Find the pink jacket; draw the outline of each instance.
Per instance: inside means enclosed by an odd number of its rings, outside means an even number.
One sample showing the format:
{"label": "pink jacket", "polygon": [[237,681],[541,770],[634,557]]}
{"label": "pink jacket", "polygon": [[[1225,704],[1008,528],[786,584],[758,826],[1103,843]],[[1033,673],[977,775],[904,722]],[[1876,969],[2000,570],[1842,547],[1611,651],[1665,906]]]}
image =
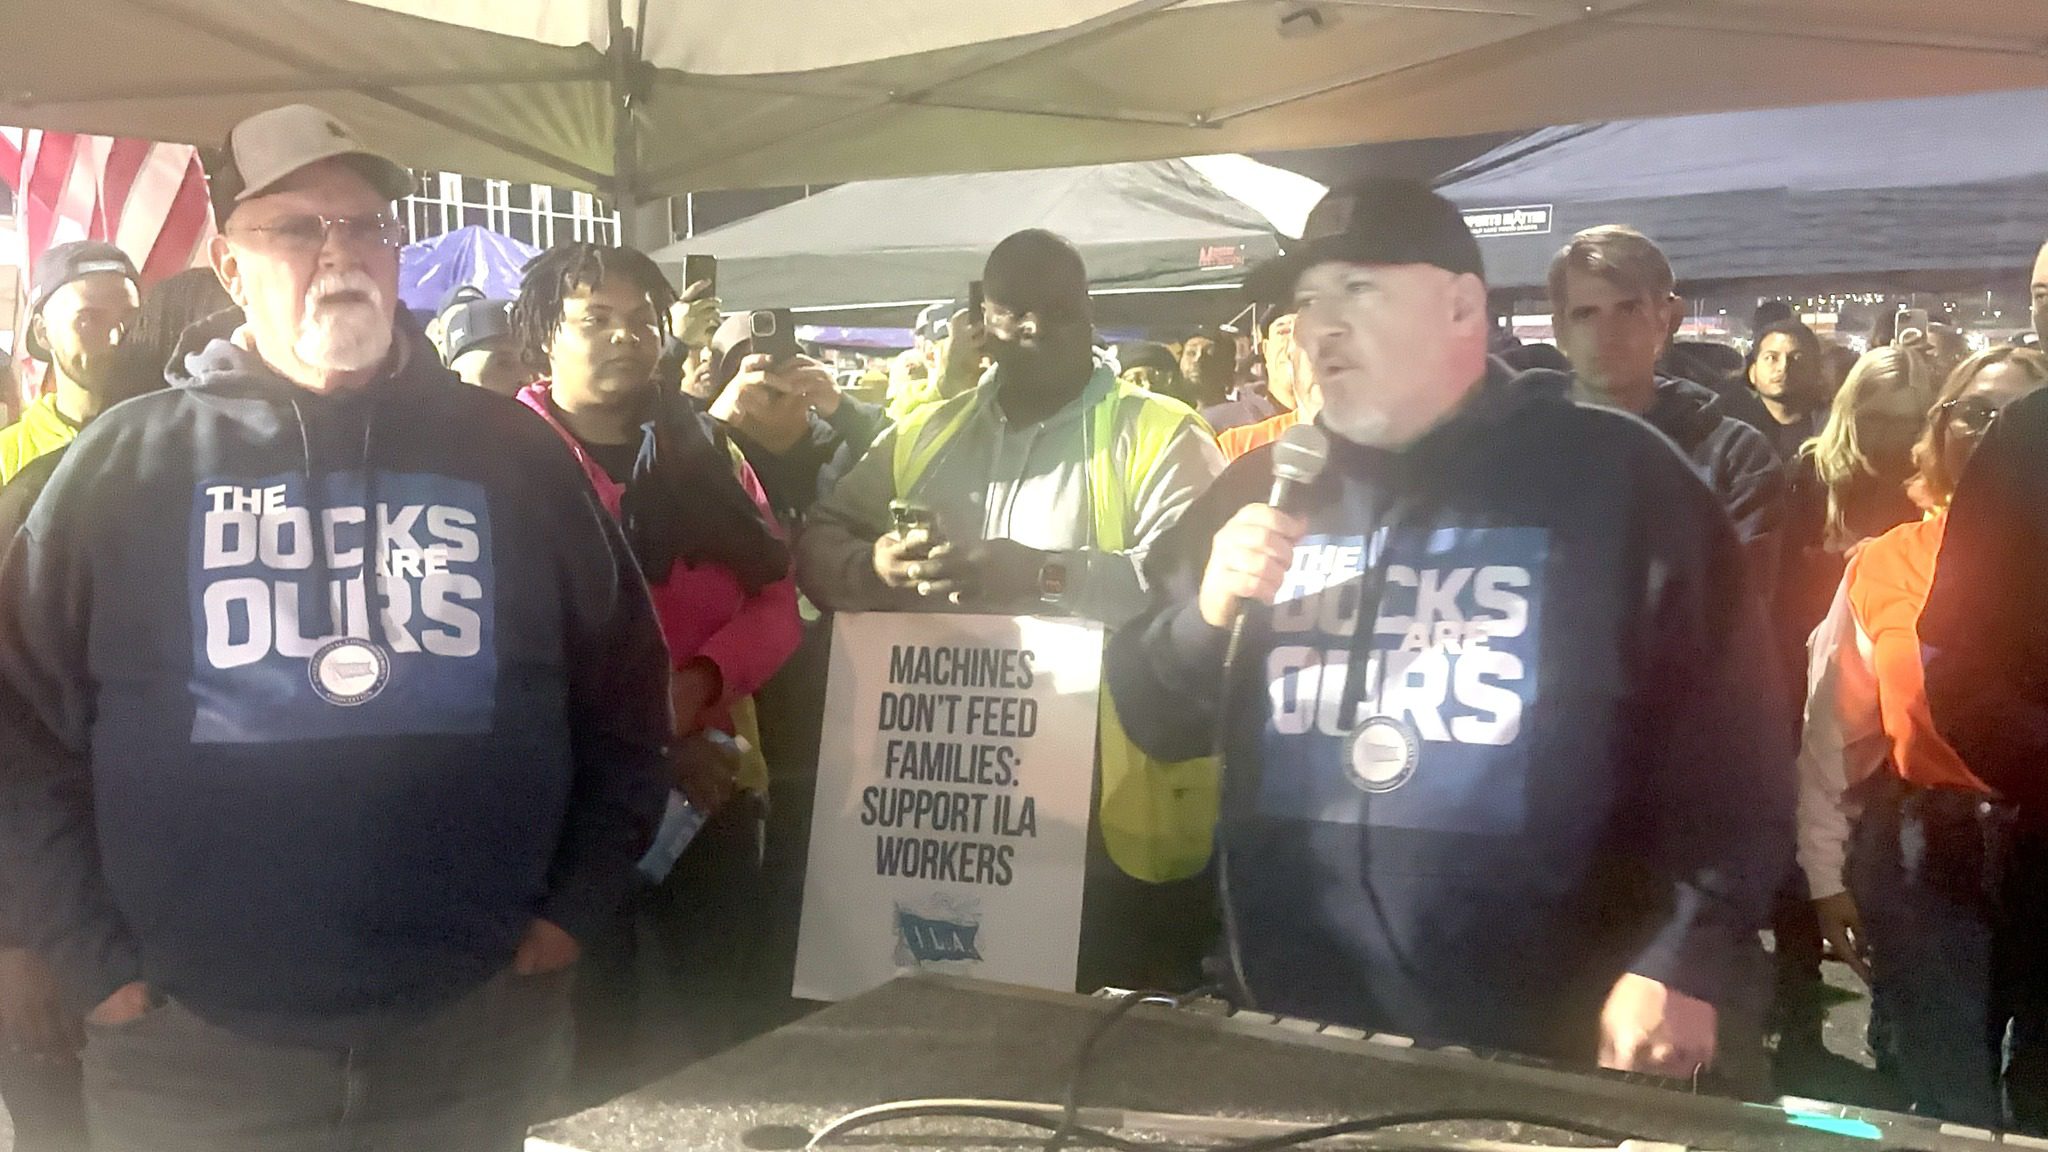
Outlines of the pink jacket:
{"label": "pink jacket", "polygon": [[[735,576],[724,567],[678,562],[662,582],[649,581],[651,596],[674,668],[680,669],[699,657],[710,660],[720,672],[723,693],[702,718],[707,725],[731,731],[731,705],[756,693],[793,653],[802,639],[794,576],[786,576],[749,599]],[[607,510],[617,518],[624,486],[612,480],[569,430],[556,420],[548,402],[549,381],[542,380],[524,389],[518,398],[555,428],[574,453]],[[781,536],[781,529],[751,468],[736,459],[737,477],[771,530]]]}

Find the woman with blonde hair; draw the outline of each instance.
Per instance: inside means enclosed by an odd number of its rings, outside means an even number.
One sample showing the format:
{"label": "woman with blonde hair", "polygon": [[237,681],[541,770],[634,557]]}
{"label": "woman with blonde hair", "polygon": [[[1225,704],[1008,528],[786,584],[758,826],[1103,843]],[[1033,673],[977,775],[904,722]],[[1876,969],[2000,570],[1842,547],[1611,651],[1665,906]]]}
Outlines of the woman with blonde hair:
{"label": "woman with blonde hair", "polygon": [[[1923,349],[1885,345],[1860,356],[1831,403],[1819,432],[1801,445],[1789,463],[1777,577],[1771,603],[1772,627],[1780,658],[1781,688],[1795,719],[1804,700],[1807,675],[1807,639],[1826,614],[1842,576],[1847,553],[1861,542],[1920,515],[1906,490],[1913,474],[1912,449],[1937,390]],[[1780,1052],[1820,1053],[1825,988],[1821,979],[1822,937],[1810,900],[1795,870],[1774,914],[1777,978],[1774,1013]]]}
{"label": "woman with blonde hair", "polygon": [[1913,450],[1939,383],[1931,378],[1927,358],[1918,348],[1885,346],[1862,355],[1835,398],[1820,432],[1803,444],[1790,464],[1773,623],[1785,662],[1786,686],[1798,703],[1805,685],[1807,637],[1824,616],[1842,575],[1847,553],[1862,541],[1917,518],[1921,510],[1907,490],[1914,476]]}
{"label": "woman with blonde hair", "polygon": [[1917,515],[1917,508],[1905,491],[1914,474],[1913,450],[1939,385],[1926,353],[1912,347],[1880,347],[1859,358],[1836,396],[1821,432],[1800,449],[1799,463],[1808,467],[1825,494],[1823,546],[1838,554]]}
{"label": "woman with blonde hair", "polygon": [[[1913,487],[1929,513],[1871,540],[1850,561],[1831,610],[1813,636],[1806,724],[1799,764],[1799,854],[1825,934],[1885,1005],[1899,1075],[1917,1111],[1972,1125],[2002,1128],[2000,1045],[2007,1021],[1994,960],[2000,926],[1985,851],[2000,838],[2005,808],[1937,732],[1927,704],[1918,627],[1946,530],[1948,501],[1966,461],[2003,406],[2048,383],[2048,358],[2029,350],[1997,347],[1959,365],[1927,415],[1913,457],[1919,468]],[[2040,1067],[2039,1031],[2020,1021],[2013,1033],[2012,1065]],[[2038,1118],[2040,1104],[2012,1091],[2022,1122]],[[2007,1090],[2022,1089],[2031,1075],[2008,1076]],[[2039,931],[2031,922],[2009,930]]]}

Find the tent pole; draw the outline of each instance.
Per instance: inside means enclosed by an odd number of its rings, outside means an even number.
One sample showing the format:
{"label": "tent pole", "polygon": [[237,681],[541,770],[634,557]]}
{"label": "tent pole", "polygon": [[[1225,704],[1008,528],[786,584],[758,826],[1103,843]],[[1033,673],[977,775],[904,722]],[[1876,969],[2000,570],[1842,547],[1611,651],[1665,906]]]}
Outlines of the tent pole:
{"label": "tent pole", "polygon": [[608,54],[611,63],[610,92],[613,121],[613,154],[611,196],[619,224],[618,244],[627,247],[643,247],[645,229],[638,200],[637,161],[633,121],[633,88],[635,48],[624,20],[624,0],[608,0],[609,35]]}

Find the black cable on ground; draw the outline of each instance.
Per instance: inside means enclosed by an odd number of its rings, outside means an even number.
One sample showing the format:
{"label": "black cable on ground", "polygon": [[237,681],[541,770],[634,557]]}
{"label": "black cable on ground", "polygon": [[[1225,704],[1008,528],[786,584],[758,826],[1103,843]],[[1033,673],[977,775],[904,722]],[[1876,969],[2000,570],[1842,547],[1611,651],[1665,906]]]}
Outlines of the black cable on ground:
{"label": "black cable on ground", "polygon": [[878,1124],[913,1119],[980,1119],[1004,1122],[1056,1133],[1065,1132],[1067,1140],[1121,1152],[1161,1152],[1163,1145],[1128,1140],[1104,1131],[1080,1125],[1054,1121],[1035,1111],[1003,1108],[911,1103],[898,1107],[882,1107],[865,1111],[832,1123],[810,1138],[809,1147],[815,1148]]}
{"label": "black cable on ground", "polygon": [[1359,1118],[1301,1130],[1283,1135],[1215,1146],[1210,1152],[1282,1152],[1324,1139],[1416,1124],[1458,1122],[1499,1122],[1538,1126],[1602,1141],[1617,1146],[1627,1141],[1642,1138],[1636,1135],[1554,1116],[1511,1109],[1468,1109],[1446,1108]]}
{"label": "black cable on ground", "polygon": [[1125,993],[1109,1011],[1094,1022],[1077,1050],[1062,1097],[1062,1120],[1045,1143],[1045,1152],[1059,1152],[1077,1128],[1082,1089],[1096,1049],[1107,1034],[1138,1005],[1149,1003],[1178,1007],[1186,1000],[1207,993],[1207,988],[1183,997],[1156,991],[1137,991]]}

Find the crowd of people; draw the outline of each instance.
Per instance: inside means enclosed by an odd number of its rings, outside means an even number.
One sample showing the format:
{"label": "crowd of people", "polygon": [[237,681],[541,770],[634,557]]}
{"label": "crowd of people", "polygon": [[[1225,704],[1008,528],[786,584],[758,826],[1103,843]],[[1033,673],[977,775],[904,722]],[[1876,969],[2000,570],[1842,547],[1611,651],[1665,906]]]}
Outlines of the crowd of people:
{"label": "crowd of people", "polygon": [[[1968,351],[1934,329],[1889,332],[1837,376],[1827,343],[1791,315],[1760,315],[1750,353],[1678,343],[1677,275],[1651,238],[1620,223],[1572,236],[1548,278],[1557,346],[1503,346],[1479,248],[1456,208],[1418,184],[1373,179],[1332,191],[1286,254],[1249,277],[1258,336],[1206,329],[1181,346],[1098,346],[1082,257],[1056,234],[1020,231],[988,253],[981,307],[930,314],[879,403],[845,394],[825,366],[630,248],[563,243],[528,264],[516,300],[456,295],[424,326],[395,303],[404,172],[319,109],[296,104],[238,124],[209,179],[220,229],[206,267],[150,287],[111,244],[58,245],[34,269],[26,341],[49,384],[0,442],[0,1083],[21,1150],[518,1149],[530,1120],[615,1094],[801,1013],[790,994],[833,612],[963,612],[1076,615],[1108,631],[1095,763],[1088,848],[1077,986],[1194,990],[1321,1021],[1769,1095],[1820,1050],[1827,952],[1871,984],[1871,1050],[1918,1112],[2048,1134],[2048,959],[2030,913],[2048,902],[2048,631],[2030,612],[2048,578],[2048,359],[2031,347]],[[2035,323],[2048,338],[2048,246],[2032,274]]]}

